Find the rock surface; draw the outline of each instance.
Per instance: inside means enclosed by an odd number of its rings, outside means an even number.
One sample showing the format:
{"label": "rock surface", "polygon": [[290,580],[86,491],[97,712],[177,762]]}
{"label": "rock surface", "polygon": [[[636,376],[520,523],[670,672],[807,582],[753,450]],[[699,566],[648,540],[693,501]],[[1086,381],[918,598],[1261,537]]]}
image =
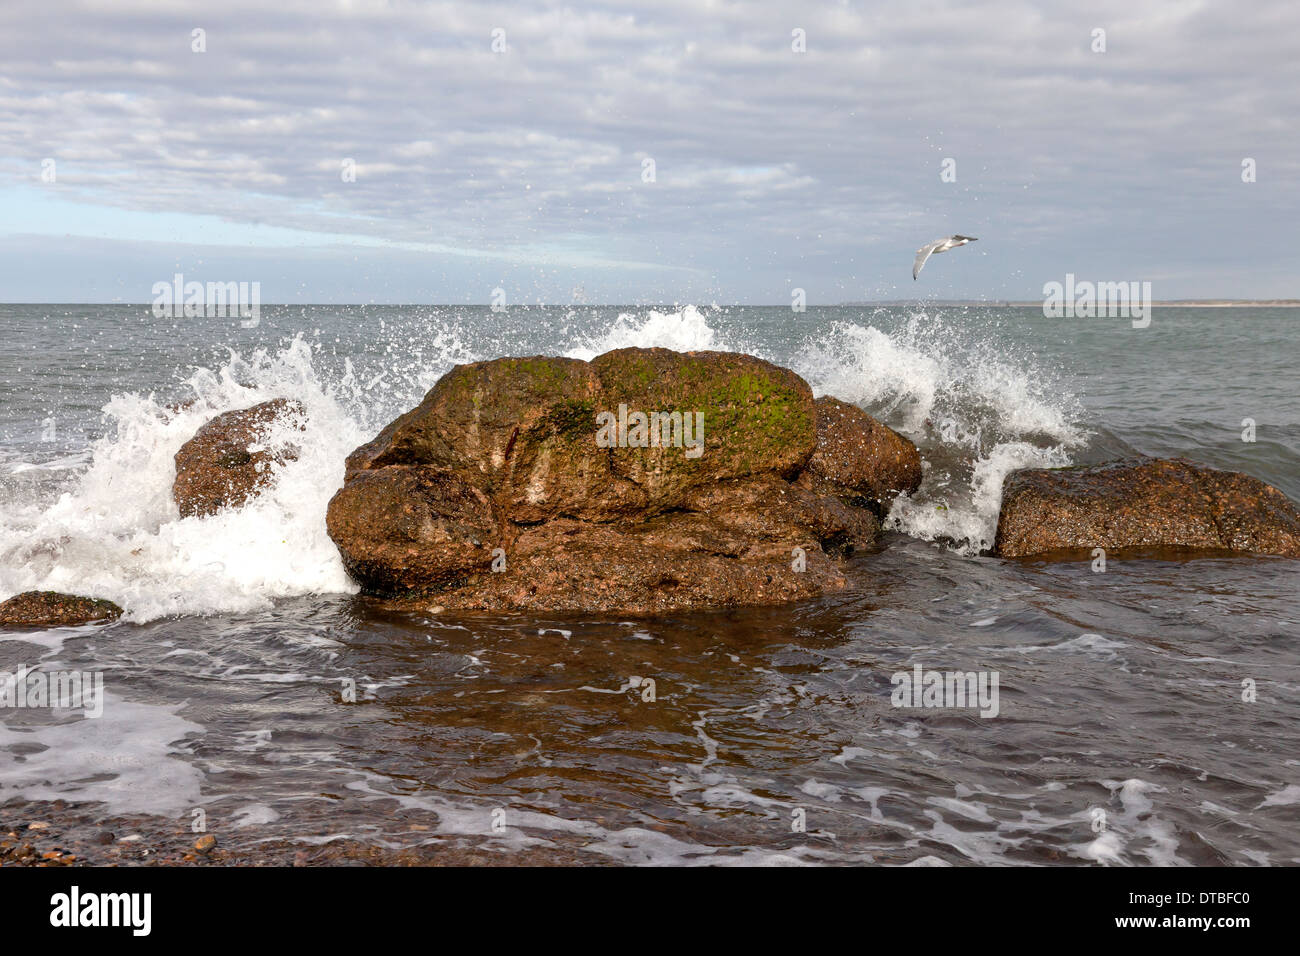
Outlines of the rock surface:
{"label": "rock surface", "polygon": [[824,395],[816,401],[817,442],[815,451],[798,481],[804,487],[834,494],[852,503],[869,506],[882,518],[898,494],[911,494],[919,488],[923,477],[920,453],[911,441],[868,415],[858,407]]}
{"label": "rock surface", "polygon": [[[809,386],[794,373],[751,356],[716,352],[680,353],[662,349],[621,349],[588,362],[563,358],[510,358],[456,367],[437,383],[422,402],[348,457],[344,486],[329,503],[327,525],[348,570],[367,592],[442,607],[660,613],[687,608],[766,604],[810,597],[845,586],[842,557],[873,542],[881,529],[876,507],[919,478],[919,456],[906,440],[844,403],[814,403]],[[829,435],[854,454],[829,450],[815,476],[803,478]]]}
{"label": "rock surface", "polygon": [[95,622],[116,620],[123,613],[121,608],[112,602],[49,591],[29,591],[14,596],[0,603],[0,627],[23,628],[40,628],[78,625]]}
{"label": "rock surface", "polygon": [[1058,469],[1032,469],[1013,472],[1005,480],[994,551],[1004,557],[1019,557],[1082,549],[1169,548],[1242,552],[1300,557],[1300,510],[1280,491],[1248,475],[1211,469],[1182,459],[1131,458],[1094,466]]}
{"label": "rock surface", "polygon": [[239,507],[255,496],[268,482],[272,465],[296,459],[298,452],[292,445],[270,447],[267,443],[271,425],[282,417],[303,415],[300,403],[282,399],[276,399],[244,409],[220,414],[204,424],[175,454],[176,476],[173,486],[173,496],[183,517],[210,515],[226,507]]}

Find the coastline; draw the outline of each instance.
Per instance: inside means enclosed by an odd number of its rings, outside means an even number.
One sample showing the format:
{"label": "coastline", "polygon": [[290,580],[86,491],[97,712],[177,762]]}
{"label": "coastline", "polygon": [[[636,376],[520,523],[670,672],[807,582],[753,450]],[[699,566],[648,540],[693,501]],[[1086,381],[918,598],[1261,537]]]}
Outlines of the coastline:
{"label": "coastline", "polygon": [[[838,303],[839,306],[850,307],[874,306],[885,307],[916,306],[972,307],[1042,308],[1042,301],[980,300],[883,300],[879,301],[855,301]],[[1300,308],[1300,299],[1262,300],[1228,300],[1207,299],[1203,300],[1155,300],[1150,304],[1154,308]]]}

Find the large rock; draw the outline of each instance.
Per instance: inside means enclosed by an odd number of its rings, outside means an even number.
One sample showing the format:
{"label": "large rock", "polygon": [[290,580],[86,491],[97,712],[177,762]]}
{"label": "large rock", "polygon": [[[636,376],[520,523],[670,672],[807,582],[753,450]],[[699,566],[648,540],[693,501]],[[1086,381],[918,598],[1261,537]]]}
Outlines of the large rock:
{"label": "large rock", "polygon": [[877,435],[878,425],[866,415],[836,411],[835,435],[861,452],[837,473],[844,487],[799,478],[818,451],[818,411],[807,384],[794,373],[750,356],[711,352],[679,353],[661,349],[623,349],[587,362],[560,358],[511,358],[456,367],[439,381],[419,404],[349,456],[344,487],[330,502],[326,523],[350,573],[371,593],[452,607],[657,613],[692,607],[768,604],[807,597],[844,587],[843,557],[873,543],[881,527],[871,504],[887,498],[899,466],[891,459],[883,465],[862,449],[889,446],[894,458],[906,457]]}
{"label": "large rock", "polygon": [[816,401],[817,442],[815,451],[799,479],[804,487],[835,494],[855,504],[865,504],[883,518],[893,500],[900,494],[911,494],[919,488],[923,477],[920,453],[911,441],[868,415],[858,407],[824,395]]}
{"label": "large rock", "polygon": [[763,473],[792,478],[810,459],[817,441],[815,408],[810,387],[796,373],[748,355],[716,352],[681,353],[662,348],[648,349],[626,348],[603,354],[591,362],[603,389],[604,409],[617,416],[623,407],[633,411],[680,413],[685,421],[694,422],[696,413],[703,413],[703,436],[702,449],[695,456],[670,445],[613,447],[610,456],[613,472],[645,490],[652,508],[673,507],[692,489],[711,482]]}
{"label": "large rock", "polygon": [[1279,490],[1245,474],[1213,470],[1182,459],[1131,458],[1096,466],[1056,469],[1034,469],[1012,472],[1005,480],[994,551],[1006,558],[1088,549],[1180,548],[1269,554],[1300,557],[1300,510]]}
{"label": "large rock", "polygon": [[300,403],[277,398],[248,408],[218,415],[203,425],[175,454],[176,476],[173,486],[173,496],[182,517],[210,515],[225,507],[239,507],[255,496],[269,481],[272,465],[296,459],[298,449],[292,445],[270,446],[268,442],[270,427],[278,420],[290,420],[304,413]]}
{"label": "large rock", "polygon": [[328,509],[328,530],[336,542],[348,542],[341,550],[347,572],[376,591],[395,591],[442,586],[467,572],[488,565],[491,549],[501,536],[487,495],[452,472],[423,467],[397,465],[358,472],[335,496]]}
{"label": "large rock", "polygon": [[14,596],[0,603],[0,627],[30,629],[79,625],[95,622],[105,622],[115,620],[123,613],[121,608],[112,602],[50,591],[29,591]]}
{"label": "large rock", "polygon": [[652,615],[692,608],[772,604],[818,596],[846,585],[840,561],[824,553],[811,535],[803,534],[805,571],[793,571],[793,540],[774,535],[769,541],[726,530],[699,513],[672,513],[638,523],[590,523],[561,518],[532,528],[518,529],[501,572],[482,572],[440,592],[413,595],[423,603],[447,607]]}
{"label": "large rock", "polygon": [[420,405],[391,423],[374,440],[352,452],[346,463],[347,480],[362,471],[412,464],[451,472],[489,496],[518,522],[537,522],[563,513],[602,519],[643,508],[647,495],[631,482],[616,480],[607,455],[593,455],[592,440],[601,385],[590,364],[574,359],[540,357],[503,359],[456,367],[437,382]]}

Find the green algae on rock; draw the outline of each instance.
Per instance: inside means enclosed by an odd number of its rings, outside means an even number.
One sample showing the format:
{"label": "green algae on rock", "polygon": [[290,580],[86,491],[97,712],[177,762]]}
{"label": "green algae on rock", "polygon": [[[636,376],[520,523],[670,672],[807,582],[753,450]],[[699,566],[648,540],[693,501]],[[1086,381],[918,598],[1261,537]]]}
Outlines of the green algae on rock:
{"label": "green algae on rock", "polygon": [[[894,486],[912,491],[919,480],[919,456],[905,439],[866,416],[814,403],[810,387],[797,374],[754,357],[731,353],[624,348],[587,361],[553,357],[508,358],[457,367],[435,384],[418,407],[400,417],[348,457],[345,485],[330,502],[326,524],[349,572],[370,593],[442,607],[662,613],[688,608],[768,604],[811,597],[844,587],[843,558],[875,541]],[[837,419],[827,431],[861,452],[836,465],[839,484],[798,480],[817,452],[822,409]],[[612,441],[597,423],[638,416],[663,428]],[[681,422],[699,422],[698,446],[682,447]],[[910,457],[897,444],[906,444],[917,465],[914,477],[899,462]]]}

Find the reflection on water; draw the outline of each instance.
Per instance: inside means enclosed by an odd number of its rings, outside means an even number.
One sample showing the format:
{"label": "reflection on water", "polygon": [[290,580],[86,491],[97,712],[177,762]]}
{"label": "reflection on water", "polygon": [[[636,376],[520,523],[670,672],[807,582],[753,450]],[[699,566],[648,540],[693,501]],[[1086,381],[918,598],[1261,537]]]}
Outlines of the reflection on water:
{"label": "reflection on water", "polygon": [[[486,847],[633,862],[1126,863],[1293,863],[1300,860],[1295,722],[1300,716],[1294,655],[1297,571],[1293,561],[1243,559],[1112,564],[1104,576],[1078,564],[1047,566],[965,558],[899,536],[885,551],[856,560],[852,591],[797,607],[710,613],[647,621],[390,613],[365,598],[295,599],[257,616],[176,619],[76,631],[43,647],[16,638],[0,642],[0,670],[38,661],[44,669],[103,667],[110,698],[92,739],[72,733],[67,719],[30,712],[4,716],[0,748],[0,795],[11,806],[57,794],[98,802],[105,821],[120,813],[155,813],[183,822],[200,806],[225,848],[250,848],[269,838],[316,844],[344,837],[384,847]],[[919,664],[928,669],[995,670],[1000,676],[1000,716],[982,720],[975,711],[895,709],[890,676]],[[1242,702],[1242,679],[1257,681],[1258,701]]]}
{"label": "reflection on water", "polygon": [[[1037,308],[812,307],[794,319],[788,308],[559,308],[266,306],[256,330],[201,319],[159,323],[144,306],[0,306],[0,597],[35,587],[88,592],[126,607],[125,623],[0,638],[0,668],[103,670],[107,695],[104,717],[0,707],[0,819],[58,812],[120,831],[146,817],[174,836],[201,810],[223,846],[257,862],[269,841],[419,850],[436,861],[467,847],[526,862],[1265,863],[1300,863],[1300,656],[1300,563],[1281,560],[1110,556],[1106,573],[1093,574],[1089,554],[1057,566],[973,557],[993,534],[1003,474],[1018,466],[1093,462],[1130,454],[1180,455],[1253,474],[1300,499],[1300,397],[1294,388],[1295,314],[1287,309],[1158,309],[1148,330],[1102,321],[1046,321]],[[854,558],[851,590],[797,607],[702,614],[650,621],[393,613],[354,595],[322,520],[348,452],[413,404],[455,363],[524,353],[590,356],[629,345],[746,351],[796,369],[818,390],[858,404],[913,437],[926,460],[922,491],[895,507],[884,548]],[[170,493],[176,450],[213,414],[287,395],[309,409],[304,452],[251,507],[202,519],[179,520]],[[891,676],[915,669],[998,673],[1000,713],[893,707]],[[1256,442],[1241,441],[1242,419],[1257,421]]]}

